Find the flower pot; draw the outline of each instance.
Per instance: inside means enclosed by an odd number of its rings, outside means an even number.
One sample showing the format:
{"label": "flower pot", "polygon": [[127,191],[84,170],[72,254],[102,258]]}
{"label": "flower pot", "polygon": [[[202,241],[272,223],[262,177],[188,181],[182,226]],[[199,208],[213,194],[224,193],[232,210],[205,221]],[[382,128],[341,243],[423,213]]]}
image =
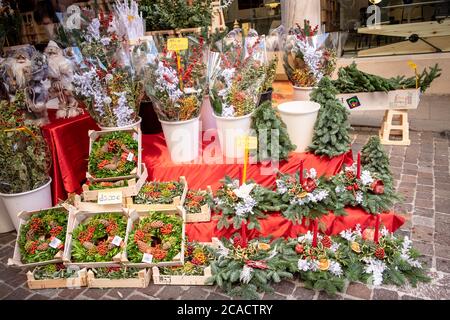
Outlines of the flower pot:
{"label": "flower pot", "polygon": [[51,186],[51,179],[50,176],[47,183],[40,187],[29,191],[15,194],[6,194],[0,193],[0,197],[1,197],[16,230],[18,230],[19,224],[19,220],[17,216],[21,211],[34,211],[48,208],[52,207]]}
{"label": "flower pot", "polygon": [[293,86],[294,91],[293,92],[293,100],[296,101],[310,101],[310,96],[311,92],[316,88],[314,87],[301,87]]}
{"label": "flower pot", "polygon": [[139,119],[135,122],[129,125],[117,127],[108,127],[100,126],[98,123],[99,128],[103,131],[114,131],[126,129],[132,129],[136,128],[139,130],[140,130],[142,118],[140,117],[137,118]]}
{"label": "flower pot", "polygon": [[320,107],[320,104],[309,101],[292,101],[290,102],[283,103],[278,106],[278,110],[282,119],[286,124],[288,133],[291,140],[297,147],[295,151],[298,152],[305,152],[307,147],[311,144],[314,131],[314,127]]}
{"label": "flower pot", "polygon": [[153,104],[150,100],[148,101],[142,101],[140,107],[139,116],[140,116],[142,120],[141,125],[141,129],[143,134],[156,134],[162,132],[162,129],[161,124],[158,119],[157,115],[154,110],[153,105]]}
{"label": "flower pot", "polygon": [[173,163],[189,162],[196,159],[199,153],[199,130],[200,132],[199,123],[200,125],[199,118],[189,119],[191,120],[172,122],[160,120],[166,141]]}
{"label": "flower pot", "polygon": [[213,115],[216,120],[217,126],[217,130],[222,152],[223,155],[228,158],[244,158],[244,148],[239,144],[238,140],[243,136],[247,136],[250,134],[252,113],[247,115],[239,117],[221,117],[214,114]]}
{"label": "flower pot", "polygon": [[3,233],[5,233],[11,231],[15,229],[10,217],[9,218],[8,212],[4,204],[2,199],[0,197],[0,234]]}
{"label": "flower pot", "polygon": [[273,90],[271,87],[271,89],[265,92],[261,93],[259,104],[260,105],[267,101],[272,101],[272,96]]}
{"label": "flower pot", "polygon": [[201,109],[201,113],[200,117],[202,126],[202,131],[206,131],[210,129],[216,129],[217,127],[215,118],[213,116],[213,112],[209,96],[205,96],[203,100],[202,106]]}

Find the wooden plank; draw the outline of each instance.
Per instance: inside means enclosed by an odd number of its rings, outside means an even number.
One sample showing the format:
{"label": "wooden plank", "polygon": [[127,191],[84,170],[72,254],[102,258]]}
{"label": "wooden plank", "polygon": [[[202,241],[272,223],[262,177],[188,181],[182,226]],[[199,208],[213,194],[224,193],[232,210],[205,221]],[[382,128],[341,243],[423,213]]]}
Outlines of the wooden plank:
{"label": "wooden plank", "polygon": [[[360,50],[358,53],[358,57],[380,56],[393,55],[418,54],[419,53],[432,53],[437,51],[433,47],[426,43],[420,40],[414,43],[407,40],[396,43],[378,47],[364,50]],[[425,38],[425,40],[429,42],[435,46],[443,51],[450,51],[450,36],[444,36],[440,37]]]}
{"label": "wooden plank", "polygon": [[151,276],[151,268],[147,269],[143,269],[138,272],[138,278],[116,279],[100,278],[96,278],[94,273],[91,269],[87,273],[87,286],[90,288],[146,288],[150,282]]}
{"label": "wooden plank", "polygon": [[[420,101],[420,89],[406,89],[404,90],[397,90],[386,92],[362,92],[354,93],[338,94],[337,97],[348,110],[352,112],[375,111],[379,110],[400,109],[417,109]],[[347,101],[347,100],[356,96],[360,103],[360,106],[352,109]]]}
{"label": "wooden plank", "polygon": [[38,280],[34,278],[34,272],[28,271],[26,275],[27,277],[27,284],[29,288],[33,290],[36,289],[64,288],[77,288],[87,286],[86,269],[82,269],[77,272],[77,277],[68,278],[62,279],[44,279]]}
{"label": "wooden plank", "polygon": [[371,28],[367,27],[363,28],[358,28],[358,33],[380,35],[403,37],[408,37],[413,34],[416,34],[422,37],[450,36],[450,19],[446,19],[440,22],[434,21],[430,21],[424,22],[412,23],[389,25],[381,25]]}
{"label": "wooden plank", "polygon": [[[206,204],[201,207],[201,212],[193,213],[188,213],[186,210],[186,223],[207,222],[211,221],[211,210],[210,205]],[[207,186],[207,192],[211,194],[212,197],[213,193],[212,190],[210,186]]]}
{"label": "wooden plank", "polygon": [[174,275],[160,275],[159,268],[155,266],[153,269],[153,283],[157,285],[207,285],[206,281],[211,275],[211,267],[209,266],[204,269],[204,274],[196,276]]}

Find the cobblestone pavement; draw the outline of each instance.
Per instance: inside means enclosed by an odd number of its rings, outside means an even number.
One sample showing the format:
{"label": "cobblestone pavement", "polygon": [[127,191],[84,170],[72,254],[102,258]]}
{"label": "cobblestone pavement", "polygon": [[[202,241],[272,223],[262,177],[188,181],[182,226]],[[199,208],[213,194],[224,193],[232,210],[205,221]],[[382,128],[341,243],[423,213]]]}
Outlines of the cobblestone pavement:
{"label": "cobblestone pavement", "polygon": [[[410,236],[414,244],[424,255],[422,261],[431,268],[430,275],[433,279],[431,283],[419,284],[417,288],[388,286],[374,288],[361,283],[353,283],[347,286],[343,294],[339,294],[335,297],[303,288],[302,283],[295,281],[285,281],[274,286],[275,293],[262,295],[261,299],[287,299],[291,300],[302,299],[310,300],[325,299],[381,299],[396,300],[425,299],[450,299],[450,188],[449,155],[449,138],[438,133],[426,132],[411,132],[412,143],[409,147],[395,146],[387,146],[386,149],[389,153],[392,168],[398,189],[405,197],[405,202],[395,208],[397,212],[405,215],[407,221],[397,233]],[[151,284],[144,289],[59,289],[31,290],[27,289],[25,272],[19,269],[6,266],[7,259],[12,256],[15,239],[15,233],[0,234],[0,299],[100,299],[104,300],[125,299],[203,299],[212,300],[229,299],[219,288],[203,286],[190,287],[186,286],[159,286]],[[353,152],[359,151],[369,136],[377,133],[372,129],[359,128],[353,135]]]}

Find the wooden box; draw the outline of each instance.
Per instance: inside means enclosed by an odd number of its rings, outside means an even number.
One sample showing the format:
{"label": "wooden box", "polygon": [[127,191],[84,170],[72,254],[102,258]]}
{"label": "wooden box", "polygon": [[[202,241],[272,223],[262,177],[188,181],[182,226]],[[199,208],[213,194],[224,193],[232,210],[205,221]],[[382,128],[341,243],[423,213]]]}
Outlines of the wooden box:
{"label": "wooden box", "polygon": [[[142,134],[139,128],[134,128],[132,129],[118,129],[114,131],[119,131],[127,132],[133,135],[134,139],[138,142],[138,155],[137,153],[138,161],[137,166],[129,175],[125,176],[111,177],[103,178],[99,178],[93,177],[88,171],[86,174],[86,178],[91,181],[97,182],[106,181],[111,181],[126,180],[136,178],[141,176],[142,172],[141,173],[142,153]],[[90,141],[89,146],[89,154],[91,154],[92,146],[95,141],[100,137],[104,135],[109,134],[113,132],[112,130],[106,130],[98,131],[90,130],[88,133]]]}
{"label": "wooden box", "polygon": [[[188,213],[186,210],[186,223],[207,222],[211,221],[211,210],[210,205],[206,204],[201,207],[201,212],[195,213]],[[212,190],[210,186],[207,187],[207,192],[211,194],[212,196]]]}
{"label": "wooden box", "polygon": [[[12,258],[8,259],[8,265],[13,265],[21,267],[34,267],[54,263],[61,263],[63,260],[63,253],[61,250],[55,255],[53,259],[46,261],[30,263],[22,263],[19,242],[22,225],[26,224],[26,223],[32,215],[41,211],[50,209],[52,208],[43,209],[32,211],[22,211],[18,214],[19,222],[19,226],[17,234],[15,246],[13,256]],[[68,219],[67,228],[68,228],[70,223],[69,206],[67,205],[62,206],[67,210],[67,214],[69,215]]]}
{"label": "wooden box", "polygon": [[73,288],[73,289],[87,286],[86,268],[77,271],[77,277],[68,278],[62,279],[46,279],[38,280],[34,278],[34,272],[28,271],[26,275],[27,277],[27,284],[30,289],[40,289],[63,288]]}
{"label": "wooden box", "polygon": [[126,198],[123,198],[123,200],[121,204],[109,204],[103,205],[96,202],[86,202],[82,201],[80,195],[75,195],[74,200],[74,204],[77,209],[77,210],[81,211],[92,212],[103,212],[101,211],[110,212],[115,212],[119,211],[124,207],[126,206]]}
{"label": "wooden box", "polygon": [[175,210],[179,206],[183,206],[184,204],[188,188],[187,182],[184,176],[180,176],[179,182],[184,185],[183,190],[181,197],[178,196],[173,198],[173,204],[134,204],[133,200],[130,196],[126,200],[126,204],[127,208],[134,209],[138,212],[145,212],[147,213],[151,211],[156,211]]}
{"label": "wooden box", "polygon": [[89,288],[146,288],[151,280],[151,269],[143,269],[138,272],[138,278],[116,279],[100,278],[96,278],[94,273],[91,269],[87,273],[87,284]]}
{"label": "wooden box", "polygon": [[[72,265],[89,268],[103,267],[114,266],[120,266],[121,259],[124,249],[114,257],[112,261],[100,262],[74,262],[71,260],[72,248],[72,232],[77,226],[88,218],[94,216],[98,214],[107,213],[121,213],[128,219],[130,213],[134,212],[134,210],[123,208],[120,210],[112,211],[103,209],[105,210],[95,212],[77,211],[71,214],[69,218],[69,225],[68,230],[66,236],[64,252],[63,256],[63,260],[64,264],[69,266]],[[124,241],[126,247],[127,239],[126,234]]]}
{"label": "wooden box", "polygon": [[[138,262],[140,263],[130,262],[128,259],[126,248],[122,254],[122,258],[121,260],[124,265],[133,267],[144,268],[156,266],[179,266],[184,264],[185,237],[185,226],[186,218],[185,211],[180,205],[174,209],[168,209],[158,210],[158,212],[163,212],[168,215],[177,215],[181,217],[183,221],[182,225],[181,244],[181,249],[179,253],[170,261],[152,263]],[[149,215],[149,211],[141,211],[133,210],[132,212],[130,211],[127,228],[127,234],[126,239],[128,239],[130,235],[133,225],[136,220],[140,219]]]}

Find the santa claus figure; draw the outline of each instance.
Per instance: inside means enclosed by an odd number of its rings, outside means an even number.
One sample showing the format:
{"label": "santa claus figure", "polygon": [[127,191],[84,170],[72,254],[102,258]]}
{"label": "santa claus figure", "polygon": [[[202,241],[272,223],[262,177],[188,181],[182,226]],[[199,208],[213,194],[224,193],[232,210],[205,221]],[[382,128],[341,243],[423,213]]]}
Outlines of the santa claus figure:
{"label": "santa claus figure", "polygon": [[57,118],[64,118],[77,116],[83,112],[81,108],[79,108],[76,100],[73,96],[72,90],[73,68],[72,62],[64,56],[63,51],[54,41],[50,41],[44,52],[48,59],[49,77],[51,84],[49,91],[49,98],[52,99],[56,98],[58,102]]}
{"label": "santa claus figure", "polygon": [[28,84],[31,77],[31,55],[30,51],[26,48],[22,48],[14,51],[7,59],[5,63],[6,67],[6,71],[4,75],[4,82],[10,95],[13,97],[18,90],[22,90],[26,88]]}

